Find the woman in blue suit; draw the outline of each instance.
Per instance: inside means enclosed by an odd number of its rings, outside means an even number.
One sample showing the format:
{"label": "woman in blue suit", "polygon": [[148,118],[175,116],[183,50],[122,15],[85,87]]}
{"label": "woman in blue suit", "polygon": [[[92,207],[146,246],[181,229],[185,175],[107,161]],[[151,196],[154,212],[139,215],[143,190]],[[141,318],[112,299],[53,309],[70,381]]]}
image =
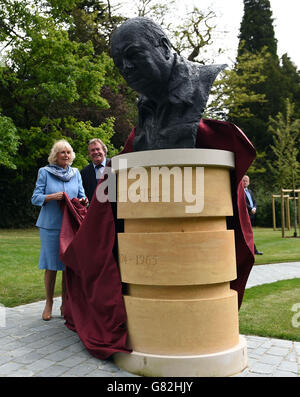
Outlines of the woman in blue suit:
{"label": "woman in blue suit", "polygon": [[44,279],[46,294],[46,304],[42,316],[43,320],[47,321],[51,319],[56,276],[58,270],[63,271],[62,280],[62,296],[61,315],[63,316],[65,293],[65,279],[64,275],[65,265],[59,260],[59,237],[62,221],[62,213],[57,202],[63,199],[64,192],[68,195],[70,199],[77,198],[85,205],[87,205],[87,199],[82,184],[81,175],[77,168],[70,167],[76,155],[75,154],[70,144],[65,140],[60,140],[53,145],[48,159],[49,165],[39,169],[35,188],[31,200],[33,205],[41,206],[41,210],[38,217],[36,224],[40,231],[41,247],[38,269],[45,269]]}

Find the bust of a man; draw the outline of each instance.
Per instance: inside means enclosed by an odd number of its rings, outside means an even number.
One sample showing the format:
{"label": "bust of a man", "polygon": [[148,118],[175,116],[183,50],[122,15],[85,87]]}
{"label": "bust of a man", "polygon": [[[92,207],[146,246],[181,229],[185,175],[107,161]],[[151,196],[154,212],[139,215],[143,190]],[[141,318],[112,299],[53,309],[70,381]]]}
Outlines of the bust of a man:
{"label": "bust of a man", "polygon": [[129,85],[140,94],[138,104],[139,120],[133,145],[135,151],[175,148],[195,148],[198,125],[204,111],[212,84],[220,71],[224,69],[227,65],[202,65],[188,61],[172,51],[171,43],[161,27],[148,18],[138,17],[127,20],[113,34],[111,45],[111,52],[114,62]]}

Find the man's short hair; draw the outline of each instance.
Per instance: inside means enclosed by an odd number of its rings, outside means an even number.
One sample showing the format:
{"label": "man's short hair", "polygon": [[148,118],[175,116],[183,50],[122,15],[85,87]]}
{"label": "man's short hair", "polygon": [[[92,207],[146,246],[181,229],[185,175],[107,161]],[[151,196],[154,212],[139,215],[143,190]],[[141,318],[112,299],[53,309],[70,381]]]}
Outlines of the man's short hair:
{"label": "man's short hair", "polygon": [[88,144],[88,148],[91,144],[95,144],[98,143],[102,146],[104,153],[105,151],[105,155],[106,155],[108,151],[107,146],[101,141],[102,140],[98,138],[94,138],[90,140]]}

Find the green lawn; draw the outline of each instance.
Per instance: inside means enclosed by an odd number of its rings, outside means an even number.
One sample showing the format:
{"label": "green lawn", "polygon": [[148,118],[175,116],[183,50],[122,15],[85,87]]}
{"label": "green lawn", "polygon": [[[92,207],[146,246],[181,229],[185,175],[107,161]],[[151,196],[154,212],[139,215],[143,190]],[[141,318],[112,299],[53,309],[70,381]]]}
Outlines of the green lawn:
{"label": "green lawn", "polygon": [[[291,237],[283,238],[281,236],[281,230],[273,231],[273,229],[263,228],[254,228],[254,239],[256,246],[258,250],[263,252],[263,256],[255,255],[255,264],[267,264],[271,263],[294,262],[300,262],[300,238],[295,238]],[[293,230],[289,231],[286,231],[286,236],[293,236]]]}
{"label": "green lawn", "polygon": [[[43,281],[44,271],[38,269],[38,263],[40,248],[40,243],[39,232],[36,227],[35,229],[24,229],[0,230],[0,303],[8,307],[24,304],[45,299],[45,293]],[[56,290],[56,295],[60,295],[61,291],[61,272],[58,272]]]}
{"label": "green lawn", "polygon": [[247,335],[254,335],[300,341],[300,279],[293,279],[280,281],[262,286],[258,286],[246,289],[242,305],[239,313],[240,333]]}

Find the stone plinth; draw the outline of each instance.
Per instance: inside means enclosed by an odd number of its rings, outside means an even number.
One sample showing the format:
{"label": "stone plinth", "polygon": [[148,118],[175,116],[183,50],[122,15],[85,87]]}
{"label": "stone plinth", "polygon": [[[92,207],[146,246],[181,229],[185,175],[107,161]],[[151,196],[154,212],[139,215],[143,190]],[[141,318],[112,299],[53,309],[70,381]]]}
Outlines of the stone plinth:
{"label": "stone plinth", "polygon": [[127,371],[146,376],[231,376],[241,371],[247,366],[247,353],[245,340],[239,334],[237,294],[230,287],[230,281],[236,279],[236,268],[234,232],[226,228],[226,217],[233,215],[231,195],[230,172],[234,167],[234,154],[226,151],[202,149],[172,149],[132,153],[114,157],[112,167],[118,175],[118,218],[124,219],[124,233],[118,234],[119,261],[121,277],[126,292],[124,296],[128,322],[129,345],[133,350],[132,354],[115,353],[114,359],[117,365]]}

